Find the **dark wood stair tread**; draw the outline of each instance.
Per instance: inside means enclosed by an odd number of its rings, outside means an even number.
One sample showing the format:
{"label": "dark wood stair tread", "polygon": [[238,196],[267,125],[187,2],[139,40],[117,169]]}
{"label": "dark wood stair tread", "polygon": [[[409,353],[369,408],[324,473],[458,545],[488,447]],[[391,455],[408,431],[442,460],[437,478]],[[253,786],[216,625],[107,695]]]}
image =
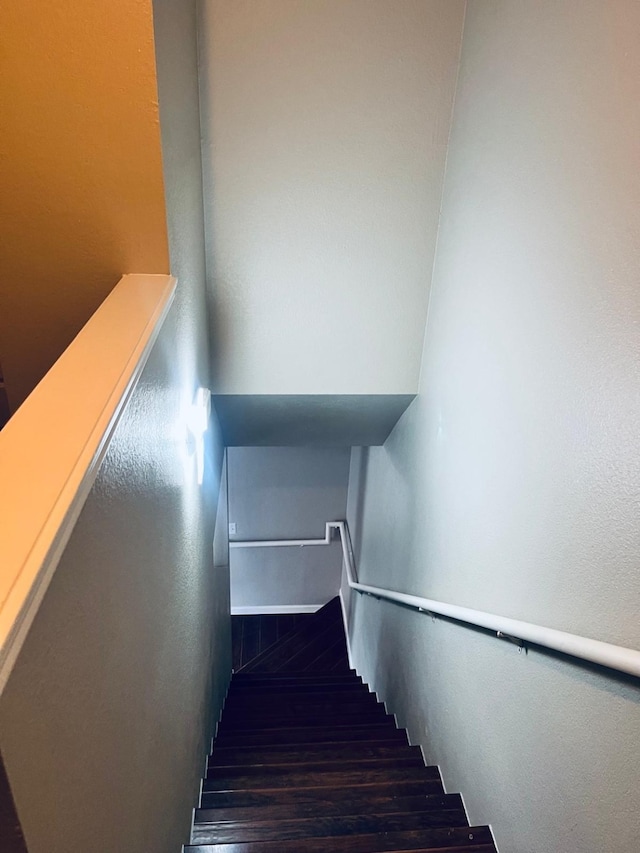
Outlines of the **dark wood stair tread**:
{"label": "dark wood stair tread", "polygon": [[[378,770],[395,770],[413,768],[426,769],[420,751],[406,755],[379,757],[352,758],[347,760],[331,759],[320,761],[315,760],[299,764],[284,763],[248,764],[219,766],[215,765],[209,767],[205,779],[236,778],[243,776],[259,779],[285,777],[290,780],[303,775],[323,773],[356,773]],[[428,778],[438,775],[435,767],[436,773],[432,773]]]}
{"label": "dark wood stair tread", "polygon": [[251,684],[297,683],[305,684],[322,683],[326,681],[340,681],[350,678],[363,681],[354,669],[350,669],[347,673],[336,674],[328,673],[314,673],[306,671],[289,671],[285,673],[272,672],[268,673],[248,672],[237,672],[233,674],[233,687]]}
{"label": "dark wood stair tread", "polygon": [[232,707],[251,707],[259,703],[261,707],[279,706],[293,702],[307,706],[317,702],[337,702],[370,701],[369,697],[375,698],[375,694],[371,692],[362,684],[346,684],[335,690],[333,685],[324,686],[321,691],[313,690],[283,690],[263,692],[258,695],[251,692],[237,693],[230,693],[225,703],[225,712]]}
{"label": "dark wood stair tread", "polygon": [[365,684],[350,678],[340,682],[332,681],[319,684],[315,681],[313,684],[289,683],[278,685],[266,684],[248,685],[230,689],[226,700],[251,697],[255,700],[274,695],[292,694],[297,695],[321,695],[325,692],[360,692],[368,689]]}
{"label": "dark wood stair tread", "polygon": [[319,801],[341,801],[356,798],[388,796],[442,796],[444,792],[440,780],[413,779],[409,780],[378,781],[359,785],[348,784],[344,786],[338,784],[330,787],[286,788],[275,789],[245,790],[203,791],[200,804],[202,808],[266,807],[273,805],[313,803]]}
{"label": "dark wood stair tread", "polygon": [[369,790],[363,795],[358,795],[358,788],[344,793],[340,798],[323,798],[319,795],[311,801],[280,803],[240,807],[199,808],[195,812],[195,823],[206,823],[216,821],[255,821],[312,817],[317,816],[358,814],[368,809],[372,814],[381,814],[399,812],[436,810],[442,812],[464,810],[462,800],[459,794],[417,795],[397,796],[389,794],[385,795],[373,793]]}
{"label": "dark wood stair tread", "polygon": [[241,729],[220,732],[216,740],[216,746],[227,747],[252,748],[256,746],[276,748],[280,746],[295,744],[310,744],[332,742],[349,742],[384,739],[404,743],[408,742],[405,730],[395,728],[393,718],[389,717],[374,724],[323,726],[245,731]]}
{"label": "dark wood stair tread", "polygon": [[216,774],[213,778],[207,777],[203,782],[203,791],[291,788],[309,788],[343,786],[359,786],[384,781],[393,782],[419,780],[429,781],[438,786],[438,791],[444,791],[436,768],[430,768],[422,766],[400,767],[387,767],[346,772],[341,770],[333,771],[321,771],[304,773],[292,772],[289,768],[284,772],[264,773],[241,776]]}
{"label": "dark wood stair tread", "polygon": [[272,713],[298,711],[302,713],[316,713],[322,710],[365,709],[373,705],[381,704],[374,693],[363,690],[358,692],[351,692],[316,694],[310,696],[290,694],[249,699],[232,697],[225,703],[224,716],[240,714]]}
{"label": "dark wood stair tread", "polygon": [[434,851],[445,850],[449,853],[460,851],[467,853],[496,853],[489,827],[454,827],[443,829],[430,829],[404,830],[378,834],[374,833],[367,834],[317,837],[301,839],[252,842],[236,842],[228,844],[197,845],[187,846],[183,849],[186,853],[385,853],[398,850],[411,851]]}
{"label": "dark wood stair tread", "polygon": [[357,835],[419,829],[427,831],[438,828],[469,826],[464,811],[428,811],[397,812],[383,815],[362,814],[339,816],[328,816],[287,820],[278,820],[234,823],[226,821],[194,825],[192,840],[199,843],[225,843],[255,841],[304,839],[310,837]]}
{"label": "dark wood stair tread", "polygon": [[310,704],[298,703],[294,700],[277,705],[265,703],[264,707],[259,708],[243,706],[233,706],[229,709],[225,708],[221,721],[221,725],[236,725],[243,721],[263,720],[267,721],[282,720],[286,722],[293,718],[300,726],[306,719],[315,720],[325,717],[329,719],[337,717],[347,719],[364,714],[372,715],[376,713],[384,716],[386,712],[383,704],[378,702],[374,694],[367,694],[371,698],[344,699],[340,702],[326,702],[320,701]]}
{"label": "dark wood stair tread", "polygon": [[421,757],[421,748],[396,742],[367,740],[353,743],[337,743],[333,742],[302,746],[300,745],[292,748],[280,747],[245,749],[224,748],[216,747],[208,762],[209,767],[232,766],[250,764],[263,764],[269,762],[295,765],[310,761],[342,760],[372,758],[389,758],[416,754]]}
{"label": "dark wood stair tread", "polygon": [[379,725],[387,722],[390,726],[394,726],[395,722],[393,717],[385,713],[383,706],[373,706],[364,710],[350,712],[346,714],[334,713],[330,714],[306,715],[302,717],[291,716],[263,717],[259,715],[251,716],[236,716],[224,717],[219,725],[219,731],[223,733],[241,730],[253,731],[258,730],[291,728],[309,728],[314,727],[323,728],[344,725]]}

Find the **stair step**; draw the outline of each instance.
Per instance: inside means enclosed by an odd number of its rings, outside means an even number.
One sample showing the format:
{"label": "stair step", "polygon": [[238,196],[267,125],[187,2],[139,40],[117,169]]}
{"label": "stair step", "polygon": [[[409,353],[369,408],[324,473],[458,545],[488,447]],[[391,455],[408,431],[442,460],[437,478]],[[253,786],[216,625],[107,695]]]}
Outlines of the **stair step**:
{"label": "stair step", "polygon": [[310,701],[305,699],[287,698],[279,701],[274,699],[258,703],[249,704],[244,702],[231,701],[225,707],[222,719],[232,718],[254,718],[265,717],[315,716],[329,714],[349,715],[378,709],[386,713],[383,704],[378,701],[376,695],[372,693],[364,693],[358,696],[341,696],[337,699],[333,698],[315,697]]}
{"label": "stair step", "polygon": [[386,714],[382,705],[377,705],[367,709],[351,710],[347,713],[338,712],[314,714],[310,713],[298,716],[281,715],[272,718],[268,716],[254,715],[224,715],[219,725],[219,733],[243,730],[251,731],[271,729],[296,728],[329,727],[354,724],[363,725],[373,724],[378,725],[386,723],[392,726],[396,723],[392,716]]}
{"label": "stair step", "polygon": [[192,843],[241,843],[251,841],[288,840],[314,837],[356,835],[375,833],[384,833],[404,830],[419,829],[427,830],[437,828],[468,826],[464,810],[458,811],[415,811],[382,815],[364,814],[318,817],[288,820],[261,821],[249,823],[218,822],[206,824],[195,824],[192,835]]}
{"label": "stair step", "polygon": [[304,788],[361,785],[380,782],[418,781],[422,780],[436,783],[440,787],[431,793],[444,792],[437,767],[413,766],[405,766],[401,765],[370,767],[360,769],[352,767],[348,770],[319,770],[304,772],[292,771],[290,767],[280,768],[265,768],[247,775],[236,775],[230,772],[220,773],[213,771],[203,782],[203,792],[234,790],[270,790],[282,788]]}
{"label": "stair step", "polygon": [[443,796],[441,780],[424,779],[402,780],[372,782],[364,785],[337,784],[330,788],[324,787],[289,789],[239,790],[227,791],[202,791],[200,806],[205,809],[263,807],[286,805],[303,805],[315,803],[320,800],[324,802],[340,802],[368,797],[423,796]]}
{"label": "stair step", "polygon": [[224,844],[203,844],[184,846],[184,853],[388,853],[401,850],[417,853],[431,853],[445,849],[449,853],[496,853],[490,830],[487,826],[434,829],[422,829],[395,831],[379,834],[367,834],[318,837],[285,841],[281,840]]}
{"label": "stair step", "polygon": [[240,749],[215,747],[213,755],[208,760],[209,767],[216,767],[269,763],[296,765],[311,761],[322,761],[376,758],[390,758],[415,754],[421,757],[421,748],[396,742],[380,741],[362,741],[354,743],[338,743],[334,742],[290,748],[274,747],[262,749]]}
{"label": "stair step", "polygon": [[350,680],[363,681],[354,669],[350,669],[345,673],[335,674],[331,673],[311,673],[307,671],[290,671],[286,673],[270,673],[237,671],[233,674],[233,686],[263,684],[291,683],[310,684],[319,684],[328,681],[344,682]]}
{"label": "stair step", "polygon": [[430,795],[418,794],[402,796],[377,794],[373,786],[363,795],[357,788],[345,793],[340,799],[317,796],[311,801],[262,804],[264,805],[209,808],[195,809],[195,824],[218,821],[258,821],[358,814],[367,811],[374,814],[381,814],[414,811],[465,811],[460,794],[442,794]]}
{"label": "stair step", "polygon": [[370,692],[367,686],[360,680],[349,679],[338,681],[333,680],[320,683],[315,682],[311,683],[288,682],[280,685],[266,684],[255,685],[249,684],[239,686],[232,684],[228,693],[227,702],[231,699],[259,700],[278,695],[305,696],[316,696],[324,693],[341,694],[347,694],[363,692]]}
{"label": "stair step", "polygon": [[292,690],[264,691],[258,694],[246,691],[229,693],[225,705],[225,711],[230,708],[273,707],[284,705],[294,702],[305,707],[320,702],[326,703],[337,702],[371,701],[370,696],[375,700],[376,695],[361,684],[335,690],[331,687],[326,687],[322,690]]}
{"label": "stair step", "polygon": [[406,730],[396,728],[392,717],[387,717],[375,724],[302,727],[246,731],[240,729],[227,732],[220,730],[215,742],[217,747],[224,748],[231,747],[236,748],[271,747],[275,748],[297,744],[306,744],[346,742],[380,740],[407,743]]}
{"label": "stair step", "polygon": [[367,690],[362,685],[362,689],[335,691],[327,690],[323,692],[286,692],[270,693],[259,696],[254,695],[246,696],[229,696],[225,704],[225,712],[231,709],[256,711],[286,707],[293,704],[304,709],[334,705],[340,706],[354,704],[378,703],[376,694]]}
{"label": "stair step", "polygon": [[[284,782],[291,784],[292,777],[301,775],[340,772],[348,773],[392,769],[396,770],[415,767],[423,769],[424,763],[419,749],[418,752],[381,758],[377,757],[354,758],[346,760],[337,759],[317,760],[297,764],[285,763],[249,764],[218,766],[214,765],[209,767],[205,779],[210,780],[226,779],[230,780],[241,777],[249,777],[256,780],[272,780],[284,778]],[[279,782],[272,786],[279,787]],[[258,787],[253,783],[250,787]]]}
{"label": "stair step", "polygon": [[339,687],[344,684],[365,684],[360,677],[353,674],[353,669],[346,672],[321,672],[313,674],[308,672],[290,673],[251,673],[235,672],[229,690],[281,690],[290,689],[297,690],[303,688],[320,688],[333,685]]}

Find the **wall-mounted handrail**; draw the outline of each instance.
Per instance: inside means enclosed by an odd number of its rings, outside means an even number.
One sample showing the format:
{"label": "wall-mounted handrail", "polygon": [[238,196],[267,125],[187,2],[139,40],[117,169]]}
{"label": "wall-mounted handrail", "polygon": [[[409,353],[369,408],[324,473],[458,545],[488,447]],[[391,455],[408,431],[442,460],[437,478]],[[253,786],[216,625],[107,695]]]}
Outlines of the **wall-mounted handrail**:
{"label": "wall-mounted handrail", "polygon": [[4,687],[19,651],[61,557],[123,413],[174,298],[176,282],[170,275],[125,275],[0,433],[0,539],[3,557],[0,566],[0,693]]}
{"label": "wall-mounted handrail", "polygon": [[640,651],[573,634],[527,622],[417,596],[398,592],[357,582],[355,563],[347,525],[344,521],[331,523],[340,533],[344,561],[349,587],[357,592],[411,607],[424,613],[439,615],[480,627],[495,632],[497,636],[542,646],[563,654],[578,658],[640,678]]}
{"label": "wall-mounted handrail", "polygon": [[230,543],[232,547],[261,547],[267,544],[281,546],[291,544],[329,544],[332,528],[339,532],[348,586],[356,592],[403,605],[431,615],[439,615],[495,632],[497,637],[530,643],[640,678],[640,651],[620,646],[523,621],[399,592],[358,582],[353,551],[347,521],[327,522],[325,540],[281,540],[277,542],[240,542]]}
{"label": "wall-mounted handrail", "polygon": [[273,547],[294,547],[321,546],[331,544],[331,529],[335,526],[336,522],[330,522],[325,525],[325,538],[309,539],[266,540],[229,540],[229,548],[250,548]]}

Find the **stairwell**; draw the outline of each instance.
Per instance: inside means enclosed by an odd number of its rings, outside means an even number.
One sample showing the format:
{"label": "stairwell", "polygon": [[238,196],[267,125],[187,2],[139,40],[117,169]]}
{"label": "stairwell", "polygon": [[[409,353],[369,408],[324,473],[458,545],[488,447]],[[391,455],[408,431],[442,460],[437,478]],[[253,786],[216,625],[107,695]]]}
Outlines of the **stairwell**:
{"label": "stairwell", "polygon": [[489,826],[470,826],[459,794],[445,793],[438,767],[425,766],[420,747],[410,746],[406,733],[349,666],[339,601],[336,597],[314,615],[297,621],[296,626],[245,662],[234,674],[203,784],[200,806],[196,811],[191,841],[184,853],[260,853],[305,851],[309,853],[385,851],[496,853]]}

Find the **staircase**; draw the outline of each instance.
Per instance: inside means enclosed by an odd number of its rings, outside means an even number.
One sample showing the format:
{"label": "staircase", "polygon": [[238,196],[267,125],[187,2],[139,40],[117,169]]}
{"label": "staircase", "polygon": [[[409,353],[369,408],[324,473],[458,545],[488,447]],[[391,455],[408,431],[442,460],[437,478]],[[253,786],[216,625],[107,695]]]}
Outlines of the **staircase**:
{"label": "staircase", "polygon": [[367,853],[386,851],[496,853],[489,827],[469,827],[460,794],[445,794],[438,768],[425,765],[419,747],[410,747],[405,731],[397,728],[394,720],[348,665],[339,601],[335,599],[250,660],[234,674],[203,785],[200,807],[196,810],[191,842],[184,853],[328,853],[332,851]]}

